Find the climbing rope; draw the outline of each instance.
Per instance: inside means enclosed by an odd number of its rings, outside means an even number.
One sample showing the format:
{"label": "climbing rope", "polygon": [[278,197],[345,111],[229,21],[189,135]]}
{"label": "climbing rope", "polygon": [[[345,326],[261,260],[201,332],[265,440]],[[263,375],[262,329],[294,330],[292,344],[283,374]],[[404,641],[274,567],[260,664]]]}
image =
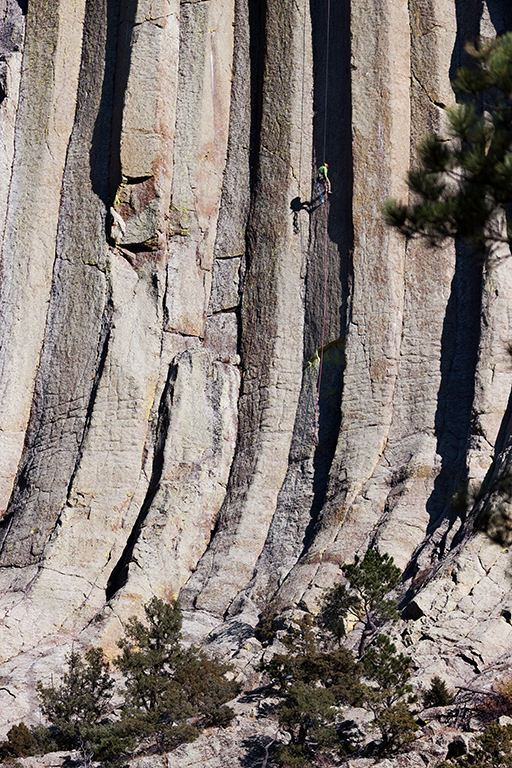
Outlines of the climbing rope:
{"label": "climbing rope", "polygon": [[322,338],[321,340],[319,373],[317,387],[317,395],[315,411],[314,443],[318,444],[318,429],[319,407],[320,396],[323,367],[324,349],[325,341],[327,303],[327,240],[328,218],[328,213],[327,202],[324,203],[325,215],[324,238],[324,263],[323,267],[324,275],[323,298]]}
{"label": "climbing rope", "polygon": [[[302,80],[301,87],[302,91],[301,96],[301,116],[300,123],[301,127],[300,136],[299,159],[298,189],[299,193],[299,199],[302,199],[302,192],[301,188],[302,178],[302,167],[303,139],[304,111],[305,89],[306,59],[306,31],[307,7],[305,3],[303,11],[304,18],[303,23],[302,61]],[[302,235],[301,237],[301,246],[302,244]]]}
{"label": "climbing rope", "polygon": [[324,132],[323,155],[323,162],[325,162],[326,156],[326,146],[327,124],[327,115],[328,93],[329,65],[329,54],[330,32],[330,0],[327,0],[327,18],[326,41],[326,62],[325,85],[324,121]]}
{"label": "climbing rope", "polygon": [[[324,273],[323,304],[322,332],[320,352],[320,362],[317,389],[317,395],[315,411],[314,432],[314,442],[318,445],[319,436],[318,435],[319,427],[318,423],[319,415],[319,406],[323,365],[326,325],[327,303],[327,253],[328,231],[328,207],[327,205],[328,195],[326,190],[324,203],[325,215],[324,238],[324,260],[323,269]],[[325,164],[326,154],[327,120],[328,89],[329,69],[330,16],[330,0],[327,0],[327,18],[326,41],[326,61],[325,84],[324,123],[323,161]]]}

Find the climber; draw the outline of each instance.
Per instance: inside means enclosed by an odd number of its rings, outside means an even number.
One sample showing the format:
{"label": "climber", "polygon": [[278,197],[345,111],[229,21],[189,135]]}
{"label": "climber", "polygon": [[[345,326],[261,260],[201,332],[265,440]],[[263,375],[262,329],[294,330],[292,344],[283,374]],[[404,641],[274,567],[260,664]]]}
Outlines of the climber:
{"label": "climber", "polygon": [[325,161],[324,163],[318,170],[318,177],[319,181],[323,183],[324,189],[326,194],[331,194],[331,186],[330,181],[328,177],[328,165]]}

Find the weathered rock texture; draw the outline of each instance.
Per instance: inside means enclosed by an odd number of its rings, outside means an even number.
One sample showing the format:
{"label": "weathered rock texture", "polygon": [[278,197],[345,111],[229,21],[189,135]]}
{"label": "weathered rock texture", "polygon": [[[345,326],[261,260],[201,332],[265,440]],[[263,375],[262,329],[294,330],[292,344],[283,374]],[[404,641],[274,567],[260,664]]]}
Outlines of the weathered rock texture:
{"label": "weathered rock texture", "polygon": [[[454,100],[449,78],[464,60],[464,42],[480,34],[487,38],[512,27],[509,3],[430,0],[335,1],[229,0],[0,0],[0,496],[1,728],[38,717],[34,681],[59,672],[70,645],[102,644],[112,654],[124,621],[154,594],[183,601],[188,636],[205,639],[251,666],[244,645],[264,606],[315,608],[320,591],[340,577],[340,566],[373,546],[390,553],[404,571],[402,640],[414,646],[419,682],[441,673],[458,685],[496,665],[505,670],[512,647],[508,553],[477,529],[482,518],[501,532],[511,522],[512,259],[500,258],[482,268],[460,245],[433,250],[404,241],[384,226],[380,212],[384,197],[405,195],[404,179],[415,143],[427,130],[443,128],[443,107]],[[333,193],[322,205],[315,169],[328,160]]]}

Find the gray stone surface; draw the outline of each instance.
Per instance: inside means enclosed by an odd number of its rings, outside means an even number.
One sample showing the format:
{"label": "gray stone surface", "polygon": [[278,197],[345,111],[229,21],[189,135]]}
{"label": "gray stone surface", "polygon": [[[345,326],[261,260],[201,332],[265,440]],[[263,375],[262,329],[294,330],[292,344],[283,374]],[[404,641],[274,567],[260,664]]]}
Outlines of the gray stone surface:
{"label": "gray stone surface", "polygon": [[239,303],[239,277],[241,262],[240,257],[225,259],[216,259],[213,270],[212,285],[209,307],[209,313],[212,314],[219,312],[236,308]]}
{"label": "gray stone surface", "polygon": [[[233,662],[250,687],[262,649],[253,632],[261,611],[272,599],[282,611],[316,610],[323,590],[342,577],[340,567],[373,546],[392,555],[405,574],[398,592],[404,619],[390,633],[415,659],[414,685],[421,690],[438,673],[451,685],[492,686],[509,673],[512,642],[509,552],[479,530],[483,521],[507,547],[512,541],[510,362],[512,264],[505,247],[483,268],[461,245],[430,249],[420,242],[406,243],[384,226],[380,213],[384,197],[405,195],[404,179],[418,141],[427,130],[445,130],[443,107],[454,101],[449,79],[464,58],[464,41],[512,26],[506,2],[468,4],[429,0],[331,3],[327,44],[327,7],[246,0],[104,0],[0,1],[0,511],[0,736],[16,721],[38,721],[35,681],[60,674],[66,652],[101,644],[112,657],[125,622],[152,594],[183,599],[187,641],[204,642]],[[209,733],[174,756],[175,766],[244,764],[243,740],[273,733],[274,724],[237,702],[237,720],[230,731]],[[392,763],[409,768],[443,759],[453,734],[432,720],[423,730],[421,750]],[[327,160],[333,195],[322,205],[315,169]],[[357,644],[357,625],[346,642]]]}
{"label": "gray stone surface", "polygon": [[[266,50],[260,144],[255,192],[248,228],[248,250],[241,305],[242,325],[242,384],[239,409],[239,438],[226,498],[220,513],[215,537],[181,595],[185,603],[222,614],[240,588],[251,579],[255,563],[262,550],[286,471],[296,409],[300,389],[302,325],[301,233],[294,230],[288,211],[289,201],[301,180],[292,175],[292,169],[301,167],[302,152],[306,153],[311,140],[309,119],[301,123],[301,73],[283,84],[280,75],[281,60],[303,62],[302,29],[296,27],[300,9],[271,6],[267,15],[265,33],[269,42]],[[281,179],[276,186],[276,173]]]}
{"label": "gray stone surface", "polygon": [[[5,133],[7,157],[11,169],[8,206],[1,220],[2,242],[2,281],[0,299],[0,335],[2,342],[0,357],[0,509],[6,509],[21,455],[33,395],[35,376],[44,335],[48,300],[50,294],[62,181],[67,148],[76,112],[76,98],[85,7],[85,0],[74,3],[54,0],[44,6],[34,5],[27,19],[19,99],[16,106],[16,64],[12,62],[14,79],[11,110],[17,108],[14,136]],[[10,14],[4,17],[4,25],[10,22]]]}

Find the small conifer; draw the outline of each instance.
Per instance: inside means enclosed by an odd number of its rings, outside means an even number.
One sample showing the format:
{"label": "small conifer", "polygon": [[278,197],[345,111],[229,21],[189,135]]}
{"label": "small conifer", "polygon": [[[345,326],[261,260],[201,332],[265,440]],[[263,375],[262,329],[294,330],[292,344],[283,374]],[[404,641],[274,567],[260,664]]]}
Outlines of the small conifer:
{"label": "small conifer", "polygon": [[404,204],[391,199],[385,202],[386,221],[408,237],[416,235],[424,236],[434,245],[448,238],[460,236],[481,252],[490,256],[496,243],[512,243],[512,225],[507,222],[505,214],[512,202],[512,33],[507,33],[477,48],[472,45],[465,46],[475,63],[476,67],[460,69],[453,85],[461,102],[446,110],[449,126],[448,135],[428,134],[418,146],[419,165],[408,173],[408,185],[412,195],[412,203]]}
{"label": "small conifer", "polygon": [[325,592],[318,620],[321,627],[325,628],[340,644],[345,632],[344,621],[349,613],[354,613],[363,623],[363,631],[359,649],[359,658],[363,656],[368,640],[386,620],[395,620],[400,618],[395,599],[386,599],[387,594],[398,585],[402,573],[394,563],[393,558],[386,553],[382,555],[376,550],[368,550],[362,560],[358,563],[343,565],[342,569],[349,582],[349,588],[342,584],[336,585]]}
{"label": "small conifer", "polygon": [[202,728],[211,725],[227,726],[235,714],[226,704],[238,694],[239,686],[235,681],[225,678],[230,667],[212,659],[194,647],[184,648],[181,641],[182,613],[178,601],[168,603],[155,597],[145,607],[146,623],[131,616],[127,624],[126,636],[118,643],[122,653],[114,662],[125,676],[125,707],[122,720],[125,726],[134,736],[155,741],[161,752],[196,739]]}
{"label": "small conifer", "polygon": [[20,724],[12,726],[7,734],[7,740],[0,745],[0,760],[7,760],[18,757],[23,757],[37,754],[37,741],[33,734],[23,721]]}
{"label": "small conifer", "polygon": [[436,675],[432,678],[430,687],[423,693],[423,704],[425,708],[432,707],[442,707],[450,705],[454,702],[454,696],[448,689],[446,683],[443,679]]}
{"label": "small conifer", "polygon": [[[82,656],[74,651],[67,657],[67,669],[59,686],[45,686],[39,681],[36,686],[41,703],[41,710],[55,730],[55,738],[60,748],[73,748],[78,750],[81,756],[82,764],[88,766],[93,758],[100,757],[112,761],[132,746],[131,739],[124,736],[118,731],[118,725],[108,720],[114,686],[114,681],[109,672],[109,663],[104,659],[102,648],[91,648]],[[49,741],[42,736],[39,741]]]}

